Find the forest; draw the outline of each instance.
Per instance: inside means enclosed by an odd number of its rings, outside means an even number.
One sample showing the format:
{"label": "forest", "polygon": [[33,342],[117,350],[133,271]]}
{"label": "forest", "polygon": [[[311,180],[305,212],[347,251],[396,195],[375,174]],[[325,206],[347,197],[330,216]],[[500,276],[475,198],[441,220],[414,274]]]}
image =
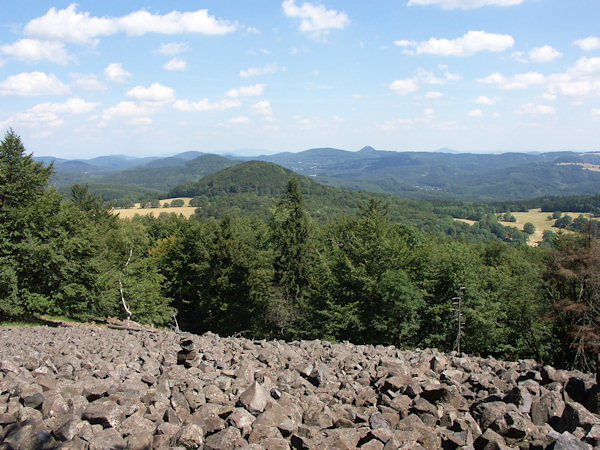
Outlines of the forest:
{"label": "forest", "polygon": [[599,370],[600,323],[600,241],[590,226],[578,233],[557,233],[548,249],[527,247],[518,239],[476,239],[437,232],[424,221],[394,220],[391,210],[397,207],[376,196],[362,196],[360,205],[336,217],[324,216],[317,221],[309,214],[298,176],[286,174],[282,192],[269,205],[268,214],[222,214],[185,219],[174,214],[121,220],[112,212],[112,207],[82,185],[73,185],[65,195],[48,184],[54,168],[32,160],[16,132],[9,130],[0,143],[0,322],[34,321],[41,316],[58,316],[84,321],[100,321],[109,317],[129,317],[137,322],[182,329],[197,333],[210,331],[223,335],[241,335],[256,339],[315,339],[389,345],[401,348],[434,347],[446,352],[456,348],[459,317],[462,328],[461,349],[469,354],[490,355],[499,358],[530,358],[557,366]]}

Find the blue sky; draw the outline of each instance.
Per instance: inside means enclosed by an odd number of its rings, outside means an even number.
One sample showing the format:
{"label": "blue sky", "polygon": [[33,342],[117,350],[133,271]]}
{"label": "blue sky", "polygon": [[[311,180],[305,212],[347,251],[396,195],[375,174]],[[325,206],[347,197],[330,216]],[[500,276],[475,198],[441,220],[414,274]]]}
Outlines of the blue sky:
{"label": "blue sky", "polygon": [[29,153],[70,158],[114,154],[138,156],[165,155],[191,150],[208,152],[269,153],[329,146],[356,151],[366,145],[389,150],[434,150],[445,147],[470,152],[579,150],[600,150],[600,2],[592,0],[456,0],[190,1],[81,1],[77,4],[59,1],[27,0],[27,8],[16,2],[2,2],[0,21],[0,131],[11,127],[21,136]]}

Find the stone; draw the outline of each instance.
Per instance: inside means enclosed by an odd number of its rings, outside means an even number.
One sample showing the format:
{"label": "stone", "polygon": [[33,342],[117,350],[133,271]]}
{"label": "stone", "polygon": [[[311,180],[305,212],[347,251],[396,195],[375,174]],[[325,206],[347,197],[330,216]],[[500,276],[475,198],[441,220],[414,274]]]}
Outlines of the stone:
{"label": "stone", "polygon": [[106,428],[110,427],[114,428],[118,428],[125,419],[125,414],[122,408],[114,401],[106,399],[99,399],[87,405],[82,416],[92,424],[99,424]]}
{"label": "stone", "polygon": [[266,406],[269,399],[269,394],[265,388],[255,381],[251,387],[246,390],[241,394],[239,398],[238,403],[252,413],[262,413],[265,409]]}
{"label": "stone", "polygon": [[125,448],[126,442],[117,431],[113,428],[106,428],[96,433],[95,433],[89,442],[89,446],[90,450],[109,450],[114,449]]}
{"label": "stone", "polygon": [[180,430],[176,433],[172,439],[172,441],[175,445],[179,445],[187,449],[191,449],[202,448],[205,442],[204,439],[204,431],[200,425],[194,423],[190,423],[182,426]]}

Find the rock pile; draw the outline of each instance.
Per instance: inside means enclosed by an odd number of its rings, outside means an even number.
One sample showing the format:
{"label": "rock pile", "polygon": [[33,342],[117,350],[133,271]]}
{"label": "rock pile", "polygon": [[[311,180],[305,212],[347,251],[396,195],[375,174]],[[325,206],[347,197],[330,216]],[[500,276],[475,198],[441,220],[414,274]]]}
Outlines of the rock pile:
{"label": "rock pile", "polygon": [[167,332],[152,333],[81,327],[65,328],[13,328],[0,328],[0,448],[28,449],[39,448],[128,448],[283,449],[338,448],[389,449],[402,448],[419,449],[456,448],[501,449],[506,448],[557,449],[600,448],[599,390],[592,375],[538,366],[535,361],[504,362],[489,358],[462,357],[433,350],[400,351],[392,347],[333,344],[319,341],[281,342],[219,337],[210,333],[198,337]]}

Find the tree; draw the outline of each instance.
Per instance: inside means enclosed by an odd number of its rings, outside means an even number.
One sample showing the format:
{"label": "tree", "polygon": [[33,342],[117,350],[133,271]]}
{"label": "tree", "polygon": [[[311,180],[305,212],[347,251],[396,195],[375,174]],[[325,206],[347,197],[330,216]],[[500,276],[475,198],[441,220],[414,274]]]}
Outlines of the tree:
{"label": "tree", "polygon": [[364,206],[360,206],[359,217],[342,219],[334,226],[328,239],[332,246],[330,263],[332,300],[329,305],[328,313],[332,319],[327,324],[329,334],[340,340],[351,340],[355,342],[404,346],[415,344],[416,333],[420,324],[420,309],[424,306],[423,291],[412,278],[415,274],[423,240],[419,232],[409,227],[391,224],[387,216],[387,205],[372,199]]}
{"label": "tree", "polygon": [[25,155],[25,149],[20,138],[11,128],[0,143],[0,207],[2,212],[11,207],[23,207],[27,206],[43,193],[53,172],[53,165],[44,168],[43,163],[34,161],[31,154]]}
{"label": "tree", "polygon": [[528,222],[524,224],[523,231],[528,234],[531,235],[535,233],[536,229],[536,227],[530,222]]}
{"label": "tree", "polygon": [[562,235],[555,243],[557,248],[548,260],[548,278],[551,288],[551,295],[556,311],[556,326],[560,329],[557,333],[562,342],[559,358],[563,364],[570,365],[586,370],[595,370],[597,379],[600,382],[600,240],[581,236]]}
{"label": "tree", "polygon": [[271,228],[271,237],[274,253],[274,283],[276,287],[276,293],[270,303],[273,315],[277,320],[282,334],[289,336],[294,334],[294,329],[298,330],[307,327],[298,325],[308,317],[309,301],[316,291],[316,274],[318,257],[315,246],[309,217],[305,210],[305,203],[296,177],[292,176],[288,182],[286,191],[275,205],[270,224]]}
{"label": "tree", "polygon": [[564,215],[556,220],[554,226],[554,227],[561,228],[566,228],[570,226],[573,222],[573,221],[572,217],[568,215]]}

